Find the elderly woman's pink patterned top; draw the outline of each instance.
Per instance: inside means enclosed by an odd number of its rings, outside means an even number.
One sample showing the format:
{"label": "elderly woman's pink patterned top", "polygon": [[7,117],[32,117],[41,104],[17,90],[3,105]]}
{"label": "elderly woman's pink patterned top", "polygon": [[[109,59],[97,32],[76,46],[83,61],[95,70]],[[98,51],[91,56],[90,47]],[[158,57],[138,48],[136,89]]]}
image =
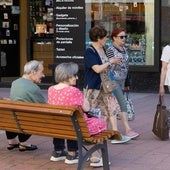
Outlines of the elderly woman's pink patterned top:
{"label": "elderly woman's pink patterned top", "polygon": [[[77,88],[72,86],[68,86],[61,89],[55,89],[54,86],[51,86],[48,90],[48,103],[54,105],[60,105],[77,106],[82,107],[83,103],[84,97],[81,91]],[[93,135],[101,132],[101,131],[106,129],[106,122],[101,118],[93,118],[95,117],[89,118],[85,115],[87,114],[84,114],[90,134]]]}

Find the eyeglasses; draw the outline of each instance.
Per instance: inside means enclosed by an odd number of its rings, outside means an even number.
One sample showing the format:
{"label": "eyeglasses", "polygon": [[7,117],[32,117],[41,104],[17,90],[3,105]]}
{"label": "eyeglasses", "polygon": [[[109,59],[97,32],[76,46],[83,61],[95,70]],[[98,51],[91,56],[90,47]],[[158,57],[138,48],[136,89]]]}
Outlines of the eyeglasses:
{"label": "eyeglasses", "polygon": [[127,35],[123,36],[116,36],[119,37],[121,39],[127,38]]}
{"label": "eyeglasses", "polygon": [[76,74],[74,74],[73,77],[78,78],[78,75]]}

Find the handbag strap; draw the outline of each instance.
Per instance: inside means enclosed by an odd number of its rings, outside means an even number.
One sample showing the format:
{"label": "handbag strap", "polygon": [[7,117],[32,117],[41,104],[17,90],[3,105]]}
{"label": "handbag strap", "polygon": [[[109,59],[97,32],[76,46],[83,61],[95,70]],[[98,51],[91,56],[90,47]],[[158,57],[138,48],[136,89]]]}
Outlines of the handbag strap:
{"label": "handbag strap", "polygon": [[125,95],[127,100],[129,100],[129,90],[123,90],[123,94]]}
{"label": "handbag strap", "polygon": [[164,96],[159,95],[159,102],[160,106],[164,105]]}

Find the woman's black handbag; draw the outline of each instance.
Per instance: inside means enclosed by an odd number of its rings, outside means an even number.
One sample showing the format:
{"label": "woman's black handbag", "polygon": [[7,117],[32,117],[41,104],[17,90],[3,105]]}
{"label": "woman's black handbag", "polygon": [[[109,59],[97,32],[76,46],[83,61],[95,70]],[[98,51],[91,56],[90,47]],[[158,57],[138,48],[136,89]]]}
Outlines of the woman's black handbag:
{"label": "woman's black handbag", "polygon": [[164,97],[159,96],[159,103],[157,105],[156,111],[154,119],[152,132],[159,138],[162,140],[170,139],[169,138],[169,131],[168,122],[168,118],[170,114],[170,112],[166,109],[166,105],[165,107],[162,102],[163,98]]}
{"label": "woman's black handbag", "polygon": [[92,117],[101,118],[101,109],[99,108],[92,108],[86,113],[88,117]]}

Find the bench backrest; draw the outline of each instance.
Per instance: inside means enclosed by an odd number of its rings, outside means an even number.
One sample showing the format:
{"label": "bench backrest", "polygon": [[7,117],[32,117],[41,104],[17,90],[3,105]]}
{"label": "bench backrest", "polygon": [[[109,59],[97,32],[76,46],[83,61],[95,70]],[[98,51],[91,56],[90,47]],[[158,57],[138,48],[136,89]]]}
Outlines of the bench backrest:
{"label": "bench backrest", "polygon": [[[0,100],[0,129],[3,130],[22,133],[36,135],[53,137],[66,139],[77,140],[78,144],[79,160],[77,170],[84,170],[84,165],[89,157],[90,157],[92,153],[100,149],[102,154],[103,166],[104,170],[109,170],[109,166],[107,144],[107,140],[113,138],[111,139],[116,139],[120,140],[121,136],[118,131],[110,130],[105,130],[95,135],[91,136],[88,130],[86,122],[84,116],[84,114],[81,109],[77,107],[63,106],[58,106],[46,104],[39,104],[33,103],[19,102],[7,100]],[[94,145],[90,149],[86,149],[83,145],[89,145]],[[83,155],[83,147],[87,151]]]}
{"label": "bench backrest", "polygon": [[77,136],[73,123],[73,116],[79,123],[82,135],[82,137],[88,140],[90,140],[91,137],[88,131],[88,129],[85,120],[83,116],[83,112],[77,107],[63,106],[57,106],[46,104],[29,103],[4,100],[0,100],[0,129],[10,131],[23,133],[35,135],[41,135],[59,138],[64,138],[68,139],[77,140]]}

